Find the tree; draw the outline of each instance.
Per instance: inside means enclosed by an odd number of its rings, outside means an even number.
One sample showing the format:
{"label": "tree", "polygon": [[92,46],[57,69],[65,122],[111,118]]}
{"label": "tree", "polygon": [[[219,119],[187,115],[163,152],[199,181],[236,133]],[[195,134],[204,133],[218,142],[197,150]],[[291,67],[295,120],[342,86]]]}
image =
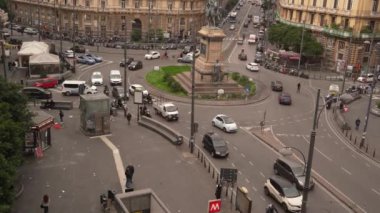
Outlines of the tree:
{"label": "tree", "polygon": [[16,177],[16,171],[22,162],[22,150],[25,139],[25,134],[29,129],[31,125],[31,114],[27,107],[27,99],[19,93],[20,86],[12,83],[8,83],[0,76],[0,212],[10,212],[10,207],[13,201],[14,195],[14,184]]}
{"label": "tree", "polygon": [[6,11],[8,11],[7,4],[8,6],[8,2],[5,0],[0,0],[0,8]]}
{"label": "tree", "polygon": [[132,41],[140,41],[141,39],[142,33],[140,29],[133,29],[132,32],[131,37]]}

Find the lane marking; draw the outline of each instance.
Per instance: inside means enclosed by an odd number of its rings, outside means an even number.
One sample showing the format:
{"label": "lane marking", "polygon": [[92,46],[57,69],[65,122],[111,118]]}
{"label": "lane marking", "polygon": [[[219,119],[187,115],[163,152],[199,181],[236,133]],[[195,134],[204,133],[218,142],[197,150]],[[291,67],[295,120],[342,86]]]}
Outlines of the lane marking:
{"label": "lane marking", "polygon": [[250,182],[246,177],[245,180],[247,183],[251,183]]}
{"label": "lane marking", "polygon": [[241,154],[241,155],[244,159],[246,156],[242,153]]}
{"label": "lane marking", "polygon": [[352,175],[352,173],[343,167],[340,168],[347,173],[347,174]]}
{"label": "lane marking", "polygon": [[260,175],[265,178],[265,175],[261,172],[260,171]]}
{"label": "lane marking", "polygon": [[236,167],[234,163],[231,163],[232,167]]}
{"label": "lane marking", "polygon": [[118,176],[122,192],[126,191],[125,190],[125,184],[126,180],[124,172],[124,167],[120,154],[119,149],[105,136],[100,136],[99,138],[110,148],[113,154],[114,159]]}
{"label": "lane marking", "polygon": [[256,189],[253,185],[252,188],[256,193],[258,191],[257,188]]}
{"label": "lane marking", "polygon": [[[321,152],[318,148],[315,147],[314,149],[324,157],[328,160],[331,161],[333,160],[325,154]],[[310,142],[306,139],[307,138],[303,136],[304,140],[309,144]]]}
{"label": "lane marking", "polygon": [[380,196],[380,192],[373,188],[371,190],[375,193]]}
{"label": "lane marking", "polygon": [[254,165],[250,160],[249,163],[251,166],[255,166]]}
{"label": "lane marking", "polygon": [[240,170],[238,171],[239,175],[242,175],[242,172]]}
{"label": "lane marking", "polygon": [[235,146],[232,147],[237,151],[239,149]]}
{"label": "lane marking", "polygon": [[262,196],[259,197],[264,201],[266,201],[266,199]]}

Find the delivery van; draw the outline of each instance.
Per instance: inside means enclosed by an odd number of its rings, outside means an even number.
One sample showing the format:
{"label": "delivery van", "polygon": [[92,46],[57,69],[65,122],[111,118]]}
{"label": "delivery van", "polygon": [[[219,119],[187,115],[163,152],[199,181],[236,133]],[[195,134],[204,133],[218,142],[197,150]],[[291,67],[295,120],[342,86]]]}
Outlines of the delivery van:
{"label": "delivery van", "polygon": [[256,39],[257,39],[255,34],[250,34],[248,40],[248,44],[255,44],[256,43]]}
{"label": "delivery van", "polygon": [[66,96],[84,94],[93,94],[97,93],[97,89],[96,86],[88,86],[85,81],[70,80],[66,80],[62,83],[61,88],[62,86],[62,94]]}

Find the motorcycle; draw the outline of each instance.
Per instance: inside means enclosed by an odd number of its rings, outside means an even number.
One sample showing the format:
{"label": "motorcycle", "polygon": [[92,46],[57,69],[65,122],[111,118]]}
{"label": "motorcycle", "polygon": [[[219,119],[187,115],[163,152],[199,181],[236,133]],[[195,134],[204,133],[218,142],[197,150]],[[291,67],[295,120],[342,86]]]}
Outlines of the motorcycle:
{"label": "motorcycle", "polygon": [[141,116],[145,116],[151,118],[152,117],[150,111],[150,110],[145,107],[140,107],[140,114]]}
{"label": "motorcycle", "polygon": [[145,104],[149,104],[149,105],[153,104],[153,99],[151,95],[149,94],[143,98],[143,103]]}
{"label": "motorcycle", "polygon": [[110,210],[110,205],[115,199],[115,191],[109,190],[108,191],[106,196],[106,193],[101,194],[100,197],[100,203],[102,207],[103,211],[105,211],[105,212]]}
{"label": "motorcycle", "polygon": [[109,96],[109,91],[108,86],[105,86],[104,89],[104,91],[103,91],[105,95]]}

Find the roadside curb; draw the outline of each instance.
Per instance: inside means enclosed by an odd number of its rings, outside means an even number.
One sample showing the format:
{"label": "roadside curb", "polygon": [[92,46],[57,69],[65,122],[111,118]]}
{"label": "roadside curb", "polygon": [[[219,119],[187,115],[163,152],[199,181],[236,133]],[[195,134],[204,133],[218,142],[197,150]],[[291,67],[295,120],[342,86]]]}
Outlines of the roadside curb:
{"label": "roadside curb", "polygon": [[[365,213],[365,211],[359,207],[358,208],[357,204],[344,194],[332,185],[325,179],[313,170],[312,171],[312,176],[316,182],[317,182],[340,201],[355,213]],[[261,132],[260,129],[256,130],[257,129],[250,129],[249,132],[251,133],[267,145],[273,149],[278,153],[280,149],[284,147],[284,144],[278,139],[274,136],[272,132],[266,131]],[[293,154],[293,158],[295,158]]]}

